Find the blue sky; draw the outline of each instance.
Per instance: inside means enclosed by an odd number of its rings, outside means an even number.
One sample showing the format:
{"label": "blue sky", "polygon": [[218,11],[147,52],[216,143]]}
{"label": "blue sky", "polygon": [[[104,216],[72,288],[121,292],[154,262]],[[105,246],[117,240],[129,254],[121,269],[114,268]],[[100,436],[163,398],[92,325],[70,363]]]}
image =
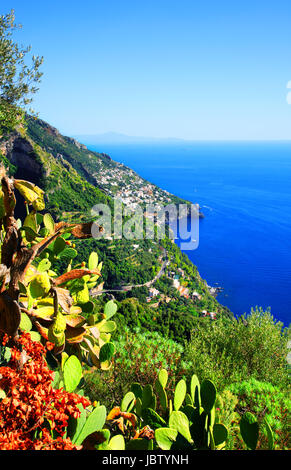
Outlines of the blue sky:
{"label": "blue sky", "polygon": [[81,1],[69,0],[42,2],[34,0],[1,0],[0,13],[4,14],[14,7],[17,22],[22,23],[23,29],[14,36],[25,45],[31,44],[34,54],[44,55],[44,75],[40,89],[34,101],[34,107],[41,117],[67,135],[84,134],[97,134],[113,131],[135,136],[172,137],[207,140],[226,139],[291,139],[291,105],[287,104],[287,84],[291,79],[291,1],[250,0],[240,1],[150,0],[146,2],[137,0],[85,0]]}

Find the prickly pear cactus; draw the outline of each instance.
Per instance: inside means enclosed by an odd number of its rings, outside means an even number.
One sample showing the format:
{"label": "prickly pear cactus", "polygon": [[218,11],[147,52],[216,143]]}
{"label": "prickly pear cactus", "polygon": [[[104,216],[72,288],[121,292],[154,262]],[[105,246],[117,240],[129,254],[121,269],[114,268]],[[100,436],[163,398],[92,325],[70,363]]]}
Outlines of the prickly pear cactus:
{"label": "prickly pear cactus", "polygon": [[50,280],[48,275],[45,271],[45,273],[37,274],[31,281],[29,285],[29,289],[30,293],[33,298],[37,298],[46,296],[50,290],[51,286]]}
{"label": "prickly pear cactus", "polygon": [[[4,216],[8,210],[9,215],[5,245],[9,255],[7,261],[11,267],[12,279],[5,278],[1,291],[8,289],[10,298],[19,300],[19,304],[13,306],[17,311],[12,325],[10,316],[11,305],[6,305],[8,300],[2,296],[3,312],[0,327],[8,328],[16,336],[19,328],[30,333],[36,340],[53,343],[53,355],[59,355],[66,350],[70,355],[72,350],[84,361],[106,370],[110,368],[115,350],[111,337],[117,326],[112,319],[118,307],[112,300],[104,306],[104,312],[95,311],[95,306],[90,296],[90,290],[98,287],[102,266],[95,251],[91,253],[87,262],[73,265],[78,253],[75,247],[75,239],[90,238],[92,223],[72,224],[63,222],[55,223],[52,216],[47,212],[43,214],[38,212],[45,210],[44,199],[44,191],[34,184],[24,180],[7,178],[4,168],[1,172],[0,205],[0,215]],[[27,212],[23,222],[13,218],[15,202],[14,190],[18,191],[24,199]],[[54,264],[60,260],[66,267],[64,274],[58,275],[54,270]],[[17,234],[17,243],[10,237],[10,232]],[[14,256],[13,251],[17,246],[22,248]],[[18,269],[12,265],[15,260]],[[6,261],[5,254],[1,257]]]}

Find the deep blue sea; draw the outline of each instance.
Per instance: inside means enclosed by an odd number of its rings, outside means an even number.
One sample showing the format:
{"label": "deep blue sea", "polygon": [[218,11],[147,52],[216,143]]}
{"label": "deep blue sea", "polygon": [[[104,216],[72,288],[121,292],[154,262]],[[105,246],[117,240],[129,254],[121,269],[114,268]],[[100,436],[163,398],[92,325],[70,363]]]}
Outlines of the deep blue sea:
{"label": "deep blue sea", "polygon": [[281,321],[287,326],[291,323],[291,142],[231,142],[178,143],[133,144],[102,144],[90,148],[107,153],[115,160],[121,162],[133,169],[147,180],[177,195],[200,205],[205,218],[200,220],[198,249],[185,252],[209,284],[222,286],[223,290],[217,298],[236,315],[250,312],[251,307],[260,306],[264,308],[271,307],[271,312],[275,319]]}

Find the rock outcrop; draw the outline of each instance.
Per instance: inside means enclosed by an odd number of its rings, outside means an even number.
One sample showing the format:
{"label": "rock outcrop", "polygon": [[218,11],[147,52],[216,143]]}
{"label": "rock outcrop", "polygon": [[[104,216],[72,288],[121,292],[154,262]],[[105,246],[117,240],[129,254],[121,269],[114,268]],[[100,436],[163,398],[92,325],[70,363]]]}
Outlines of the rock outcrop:
{"label": "rock outcrop", "polygon": [[0,143],[0,150],[5,157],[23,174],[29,174],[33,180],[38,180],[43,176],[44,172],[43,166],[39,160],[38,156],[35,151],[32,144],[26,137],[22,137],[19,133],[15,132],[10,135],[8,139]]}

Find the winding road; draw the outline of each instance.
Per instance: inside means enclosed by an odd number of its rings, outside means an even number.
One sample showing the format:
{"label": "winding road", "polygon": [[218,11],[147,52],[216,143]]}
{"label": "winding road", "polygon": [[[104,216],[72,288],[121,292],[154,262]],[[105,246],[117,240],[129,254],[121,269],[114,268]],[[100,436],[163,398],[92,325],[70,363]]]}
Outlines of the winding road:
{"label": "winding road", "polygon": [[[90,295],[94,297],[103,293],[114,292],[119,292],[130,291],[134,288],[146,287],[150,287],[153,284],[161,277],[164,272],[166,267],[169,263],[169,261],[166,257],[166,259],[163,263],[159,271],[154,278],[149,281],[145,282],[147,283],[133,285],[123,286],[117,287],[113,289],[107,289],[100,291],[94,293],[94,288],[90,293]],[[164,255],[167,256],[167,254],[165,250],[164,251]]]}

